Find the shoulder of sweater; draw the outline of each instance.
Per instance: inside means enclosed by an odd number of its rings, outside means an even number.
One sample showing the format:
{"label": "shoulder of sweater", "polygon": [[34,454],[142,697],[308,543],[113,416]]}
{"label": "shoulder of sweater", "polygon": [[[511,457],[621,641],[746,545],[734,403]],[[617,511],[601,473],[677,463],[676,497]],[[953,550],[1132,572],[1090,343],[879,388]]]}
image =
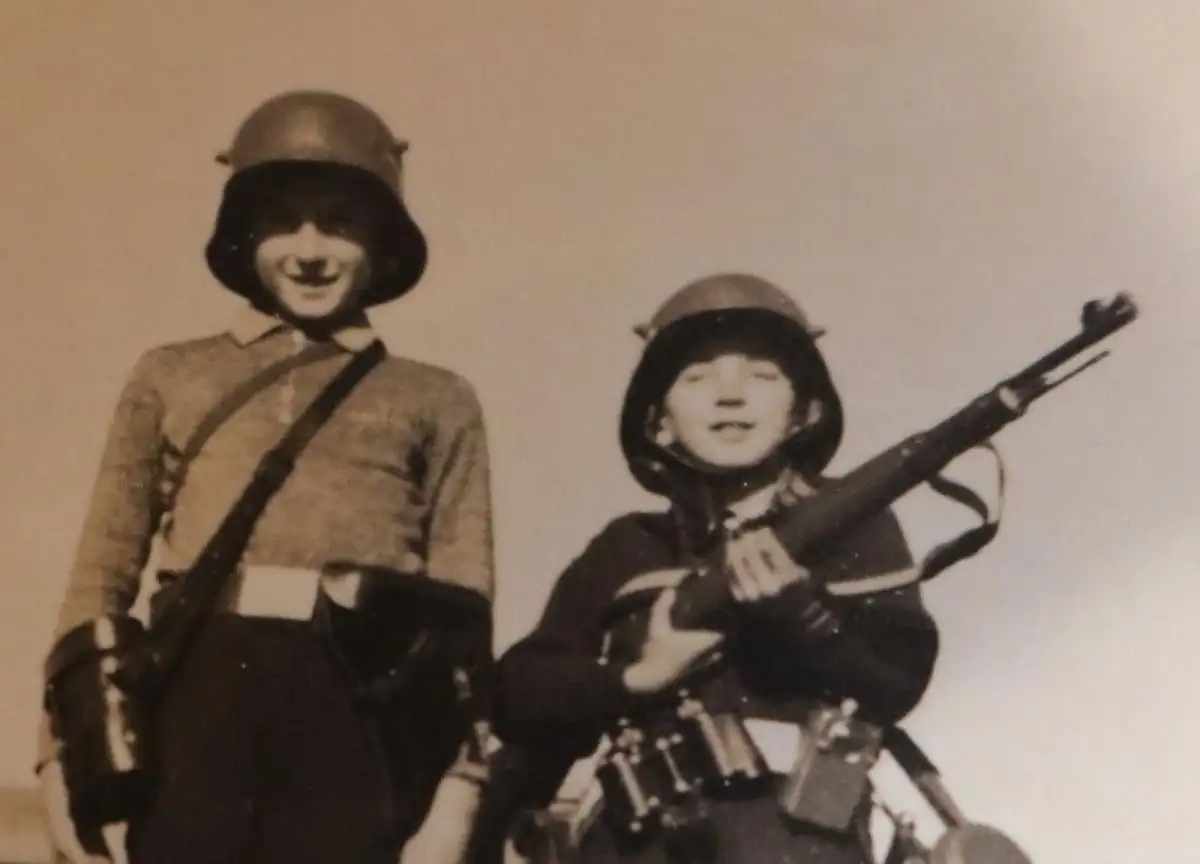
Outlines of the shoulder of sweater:
{"label": "shoulder of sweater", "polygon": [[635,547],[648,541],[659,542],[674,529],[669,514],[663,511],[636,510],[622,513],[609,520],[595,537],[594,542],[621,547],[628,546]]}
{"label": "shoulder of sweater", "polygon": [[205,353],[226,343],[231,346],[235,344],[227,333],[219,332],[205,335],[176,340],[159,342],[146,350],[144,355],[165,357],[170,356],[179,356]]}
{"label": "shoulder of sweater", "polygon": [[379,369],[390,385],[408,392],[416,391],[425,394],[438,404],[447,407],[455,407],[472,414],[481,413],[480,398],[477,387],[466,375],[452,368],[405,356],[389,353]]}
{"label": "shoulder of sweater", "polygon": [[143,350],[137,359],[130,374],[133,379],[154,379],[160,375],[187,363],[196,361],[205,362],[223,343],[234,344],[226,334],[219,334],[210,335],[179,340],[161,342]]}
{"label": "shoulder of sweater", "polygon": [[649,512],[625,512],[611,518],[595,533],[573,557],[570,565],[561,575],[557,590],[567,595],[591,597],[594,602],[604,603],[616,588],[645,569],[643,565],[648,558],[657,559],[663,545],[666,514]]}
{"label": "shoulder of sweater", "polygon": [[389,351],[382,367],[391,374],[405,377],[438,385],[473,390],[473,386],[464,374],[452,368],[404,355],[393,353]]}

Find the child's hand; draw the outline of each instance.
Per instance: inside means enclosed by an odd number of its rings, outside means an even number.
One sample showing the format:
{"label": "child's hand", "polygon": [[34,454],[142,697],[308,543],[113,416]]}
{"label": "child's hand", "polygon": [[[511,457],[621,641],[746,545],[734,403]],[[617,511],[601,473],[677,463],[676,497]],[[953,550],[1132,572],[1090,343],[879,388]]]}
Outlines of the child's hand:
{"label": "child's hand", "polygon": [[469,847],[470,831],[479,808],[480,788],[474,783],[452,775],[444,778],[436,792],[434,800],[422,825],[403,847],[398,864],[466,864],[465,857]]}
{"label": "child's hand", "polygon": [[809,571],[794,561],[770,528],[760,528],[741,535],[726,544],[726,559],[734,577],[731,590],[735,600],[744,603],[750,603],[778,595],[784,588],[795,583],[809,581]]}
{"label": "child's hand", "polygon": [[671,623],[670,612],[676,593],[673,587],[662,592],[652,607],[646,642],[638,661],[626,668],[624,675],[625,686],[630,692],[643,694],[658,692],[676,681],[700,660],[715,649],[723,640],[722,634],[713,631],[676,629]]}
{"label": "child's hand", "polygon": [[789,598],[778,614],[799,627],[806,636],[813,639],[823,639],[838,633],[839,621],[812,584],[809,571],[794,561],[771,529],[761,528],[737,537],[727,543],[727,563],[734,576],[730,591],[738,602],[748,604],[773,599],[789,588]]}
{"label": "child's hand", "polygon": [[84,850],[69,814],[68,794],[61,765],[56,759],[45,764],[39,773],[42,800],[47,819],[51,845],[72,864],[125,864],[124,825],[111,826],[105,832],[105,839],[113,850],[111,857],[91,855]]}

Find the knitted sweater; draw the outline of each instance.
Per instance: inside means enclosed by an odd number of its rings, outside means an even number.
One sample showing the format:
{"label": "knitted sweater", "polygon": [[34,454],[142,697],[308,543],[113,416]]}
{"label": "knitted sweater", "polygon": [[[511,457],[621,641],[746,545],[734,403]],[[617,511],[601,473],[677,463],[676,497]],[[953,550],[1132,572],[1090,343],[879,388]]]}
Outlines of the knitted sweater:
{"label": "knitted sweater", "polygon": [[[365,325],[345,329],[335,337],[342,349],[294,369],[261,391],[217,429],[177,483],[176,458],[202,417],[228,392],[262,368],[304,348],[307,338],[278,321],[249,309],[228,333],[157,346],[141,356],[128,376],[113,415],[55,631],[56,636],[100,614],[125,613],[135,604],[156,531],[168,505],[171,515],[161,534],[162,569],[184,569],[192,562],[248,482],[255,465],[354,352],[375,338]],[[482,409],[471,383],[450,370],[391,355],[358,386],[311,442],[255,527],[242,563],[316,569],[332,561],[389,568],[471,588],[491,601],[494,585],[489,457]],[[40,761],[54,753],[44,726],[39,743]]]}

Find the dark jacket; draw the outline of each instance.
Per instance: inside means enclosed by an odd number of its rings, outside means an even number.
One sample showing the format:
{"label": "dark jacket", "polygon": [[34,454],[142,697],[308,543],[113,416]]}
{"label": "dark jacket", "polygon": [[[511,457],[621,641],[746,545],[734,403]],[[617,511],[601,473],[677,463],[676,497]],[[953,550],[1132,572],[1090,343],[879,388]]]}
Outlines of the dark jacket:
{"label": "dark jacket", "polygon": [[[559,577],[541,619],[531,633],[508,649],[499,661],[495,732],[511,749],[521,751],[524,776],[523,807],[540,807],[549,800],[574,762],[591,754],[617,717],[639,711],[639,703],[622,687],[623,662],[600,662],[605,643],[603,612],[622,586],[649,571],[687,566],[688,552],[676,519],[667,513],[629,513],[611,521]],[[723,673],[706,687],[705,701],[736,707],[744,716],[801,722],[816,700],[856,699],[861,714],[884,724],[898,721],[916,706],[929,683],[938,651],[938,632],[921,599],[919,588],[913,586],[866,598],[831,598],[827,600],[844,621],[843,633],[825,645],[806,644],[797,623],[801,605],[786,593],[771,602],[741,608],[742,622]],[[886,511],[802,562],[818,579],[831,576],[843,581],[911,567],[913,559],[894,513]],[[699,546],[701,554],[717,547],[723,537],[712,531]]]}

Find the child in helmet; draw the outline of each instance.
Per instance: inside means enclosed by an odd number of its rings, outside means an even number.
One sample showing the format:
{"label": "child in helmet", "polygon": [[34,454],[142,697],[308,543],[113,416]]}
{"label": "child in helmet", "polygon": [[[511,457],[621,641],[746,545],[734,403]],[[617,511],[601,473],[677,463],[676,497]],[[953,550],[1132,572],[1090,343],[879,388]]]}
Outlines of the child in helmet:
{"label": "child in helmet", "polygon": [[[238,563],[234,585],[188,650],[156,711],[153,796],[109,855],[139,864],[387,862],[399,859],[430,864],[458,861],[484,772],[474,740],[455,744],[433,778],[390,774],[382,754],[392,744],[355,694],[354,671],[312,620],[320,608],[333,615],[413,578],[455,589],[479,602],[472,646],[482,669],[490,662],[493,550],[488,452],[482,409],[471,384],[455,372],[402,357],[384,356],[321,428],[256,523]],[[355,100],[328,92],[299,91],[266,100],[245,119],[222,162],[232,168],[206,256],[218,282],[248,302],[228,331],[150,349],[137,361],[119,398],[55,631],[60,636],[90,620],[129,613],[157,533],[160,588],[151,599],[152,620],[247,483],[256,465],[323,388],[361,352],[382,350],[365,313],[412,290],[425,270],[427,247],[400,194],[402,144],[376,113]],[[48,720],[42,726],[39,767],[56,847],[74,862],[87,857],[69,817],[59,743]],[[244,402],[206,430],[214,408],[241,390]],[[412,753],[445,747],[431,737],[406,743]],[[437,728],[438,707],[411,729]],[[402,691],[417,715],[423,697]]]}
{"label": "child in helmet", "polygon": [[[803,498],[835,480],[822,477],[844,434],[841,403],[815,342],[819,334],[792,300],[773,284],[747,274],[721,274],[691,283],[669,298],[641,333],[648,341],[625,397],[619,437],[632,474],[644,488],[667,499],[666,511],[625,513],[608,524],[559,577],[538,625],[499,659],[494,726],[507,751],[520,751],[525,761],[525,809],[545,808],[573,764],[595,752],[602,795],[599,818],[579,818],[573,828],[579,861],[798,862],[859,864],[871,860],[866,825],[870,798],[864,794],[846,831],[819,830],[783,816],[777,799],[815,712],[853,699],[859,718],[884,726],[903,717],[919,702],[931,676],[938,649],[937,631],[914,586],[863,599],[830,596],[814,585],[816,575],[848,580],[909,568],[914,562],[895,516],[889,510],[802,562],[793,561],[770,528],[748,524],[775,509],[802,506]],[[731,628],[688,630],[673,627],[670,609],[681,581],[700,562],[723,548],[735,602]],[[723,741],[723,759],[743,781],[730,785],[693,761],[698,717]],[[620,619],[610,615],[617,601],[645,592],[658,598]]]}

